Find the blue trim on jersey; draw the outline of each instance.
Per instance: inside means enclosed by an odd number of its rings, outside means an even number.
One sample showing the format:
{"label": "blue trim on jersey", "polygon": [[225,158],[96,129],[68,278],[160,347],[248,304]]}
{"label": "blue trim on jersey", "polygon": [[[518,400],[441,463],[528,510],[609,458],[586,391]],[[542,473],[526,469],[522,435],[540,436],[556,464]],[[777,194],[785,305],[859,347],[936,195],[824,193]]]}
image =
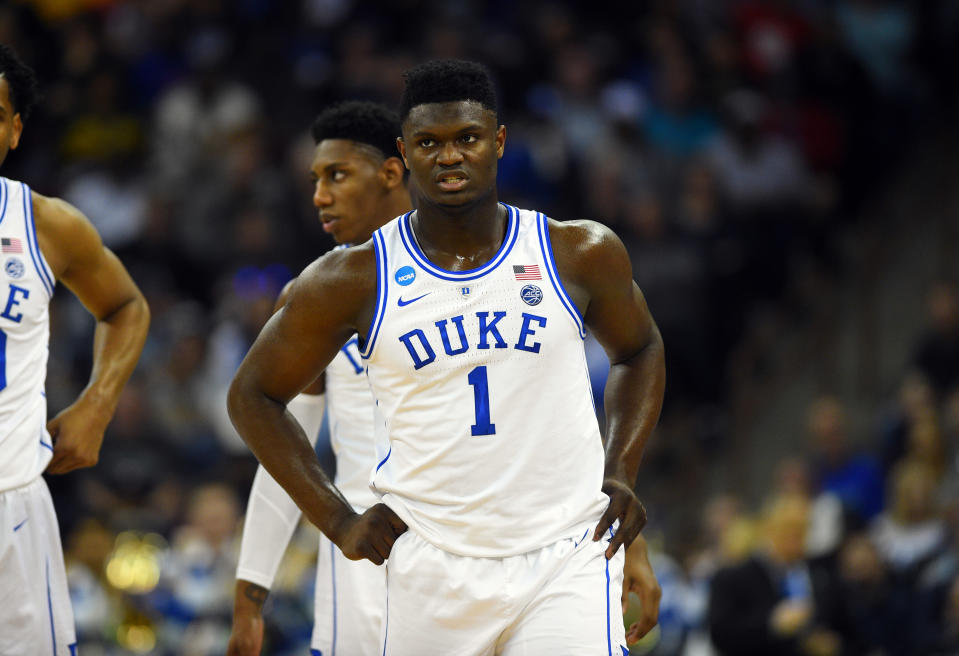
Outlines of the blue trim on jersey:
{"label": "blue trim on jersey", "polygon": [[544,259],[548,276],[562,303],[572,318],[582,339],[586,338],[583,319],[578,309],[569,297],[556,270],[549,235],[547,218],[541,213],[537,213],[537,227],[541,249]]}
{"label": "blue trim on jersey", "polygon": [[337,630],[337,598],[336,587],[335,564],[335,546],[331,541],[330,545],[331,567],[332,591],[333,609],[332,607],[333,622],[333,626],[331,652],[331,656],[335,656],[336,652]]}
{"label": "blue trim on jersey", "polygon": [[386,650],[388,639],[389,610],[389,584],[388,571],[387,573],[386,581],[385,604],[384,635],[383,651],[382,656],[386,656]]}
{"label": "blue trim on jersey", "polygon": [[516,242],[519,230],[519,213],[517,209],[504,203],[500,203],[507,211],[507,226],[506,235],[496,255],[488,262],[480,267],[465,271],[449,271],[441,268],[430,262],[422,252],[413,235],[411,225],[411,212],[403,216],[398,223],[399,233],[403,244],[409,254],[422,269],[431,275],[442,280],[461,282],[473,280],[482,277],[496,269],[498,265],[506,259]]}
{"label": "blue trim on jersey", "polygon": [[323,656],[321,650],[311,649],[310,652],[311,656]]}
{"label": "blue trim on jersey", "polygon": [[41,446],[42,446],[52,451],[54,450],[52,445],[50,444],[45,443],[41,437],[40,442]]}
{"label": "blue trim on jersey", "polygon": [[6,179],[0,177],[0,199],[2,199],[2,204],[0,204],[0,223],[1,225],[4,218],[6,210],[8,197],[9,195],[7,190]]}
{"label": "blue trim on jersey", "polygon": [[609,562],[604,556],[606,572],[606,608],[608,656],[613,656],[611,640],[610,602],[610,596],[609,591],[610,585]]}
{"label": "blue trim on jersey", "polygon": [[56,656],[56,641],[54,619],[52,605],[52,598],[50,586],[49,559],[47,557],[46,566],[46,581],[48,601],[48,609],[49,613],[52,642],[52,654]]}
{"label": "blue trim on jersey", "polygon": [[374,473],[374,476],[388,460],[391,455],[392,446],[391,444],[387,454],[378,464]]}
{"label": "blue trim on jersey", "polygon": [[388,295],[387,263],[387,254],[381,231],[377,230],[373,234],[374,251],[376,261],[377,283],[377,298],[370,326],[370,331],[363,350],[359,352],[363,359],[367,359],[372,355],[379,329],[386,311],[386,303]]}
{"label": "blue trim on jersey", "polygon": [[43,284],[49,296],[53,296],[54,286],[52,276],[48,271],[42,257],[37,239],[31,199],[30,189],[26,184],[21,183],[23,191],[23,199],[26,233],[31,258]]}
{"label": "blue trim on jersey", "polygon": [[19,523],[13,527],[13,532],[16,532],[28,521],[29,517],[27,517]]}

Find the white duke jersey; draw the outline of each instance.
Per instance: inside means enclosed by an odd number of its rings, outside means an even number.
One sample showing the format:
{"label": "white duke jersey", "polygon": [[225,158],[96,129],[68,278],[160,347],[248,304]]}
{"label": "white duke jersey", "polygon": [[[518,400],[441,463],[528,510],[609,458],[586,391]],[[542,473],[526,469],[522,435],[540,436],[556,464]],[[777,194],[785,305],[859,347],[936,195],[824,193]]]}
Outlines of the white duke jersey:
{"label": "white duke jersey", "polygon": [[0,491],[21,487],[36,479],[44,471],[52,456],[52,443],[46,428],[47,413],[45,387],[49,337],[49,303],[54,290],[55,280],[40,250],[36,235],[30,190],[25,184],[0,177],[0,259],[3,269],[0,279]]}
{"label": "white duke jersey", "polygon": [[609,502],[602,490],[604,453],[591,395],[583,342],[585,334],[582,318],[559,280],[549,242],[547,219],[541,214],[504,205],[508,215],[506,236],[497,254],[483,266],[469,271],[446,271],[429,262],[414,239],[409,213],[394,220],[374,233],[377,274],[377,302],[363,354],[376,404],[377,463],[370,480],[375,492],[423,539],[444,550],[469,557],[504,557],[530,552],[569,536],[586,521],[597,520]]}
{"label": "white duke jersey", "polygon": [[362,512],[378,502],[369,485],[371,466],[376,462],[373,445],[374,425],[374,409],[373,400],[363,361],[357,347],[357,339],[354,335],[341,349],[326,369],[326,394],[331,446],[336,458],[336,470],[335,483],[357,512]]}

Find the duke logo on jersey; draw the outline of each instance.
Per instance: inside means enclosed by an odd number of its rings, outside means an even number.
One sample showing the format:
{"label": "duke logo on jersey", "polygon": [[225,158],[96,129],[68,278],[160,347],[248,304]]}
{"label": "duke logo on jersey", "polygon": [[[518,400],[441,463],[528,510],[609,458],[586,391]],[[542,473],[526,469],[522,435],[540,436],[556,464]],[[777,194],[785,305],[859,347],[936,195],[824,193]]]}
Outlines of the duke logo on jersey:
{"label": "duke logo on jersey", "polygon": [[[423,329],[416,328],[398,337],[411,357],[415,369],[419,369],[435,361],[437,354],[435,347],[437,334],[442,345],[442,351],[448,356],[456,356],[468,352],[472,345],[477,349],[506,348],[511,344],[514,349],[538,354],[542,344],[534,339],[538,328],[547,326],[547,318],[522,312],[521,325],[515,340],[511,339],[509,345],[496,325],[507,316],[507,311],[494,311],[492,320],[488,311],[475,312],[476,330],[470,332],[479,336],[476,345],[469,344],[464,326],[465,316],[459,315],[434,322],[435,331],[429,331],[433,338],[432,342]],[[448,326],[455,326],[456,337],[451,339]]]}

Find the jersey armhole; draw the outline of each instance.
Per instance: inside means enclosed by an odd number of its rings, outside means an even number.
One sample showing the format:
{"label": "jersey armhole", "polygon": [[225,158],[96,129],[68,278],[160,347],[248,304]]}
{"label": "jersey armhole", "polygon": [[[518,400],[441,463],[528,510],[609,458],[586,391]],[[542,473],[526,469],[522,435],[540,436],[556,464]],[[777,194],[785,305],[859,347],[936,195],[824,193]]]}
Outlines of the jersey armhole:
{"label": "jersey armhole", "polygon": [[7,179],[0,177],[0,223],[1,225],[5,217],[9,194],[7,188]]}
{"label": "jersey armhole", "polygon": [[373,234],[373,241],[376,265],[377,287],[377,299],[370,325],[368,335],[364,338],[360,354],[363,359],[369,359],[373,352],[381,323],[385,312],[388,293],[387,262],[386,250],[381,231],[377,230]]}
{"label": "jersey armhole", "polygon": [[55,286],[55,280],[41,251],[37,237],[30,187],[26,183],[21,183],[23,196],[24,216],[26,224],[25,228],[30,256],[46,291],[52,297]]}
{"label": "jersey armhole", "polygon": [[560,300],[573,322],[581,338],[585,341],[586,335],[583,318],[578,309],[569,296],[564,287],[556,269],[555,262],[549,237],[548,220],[542,213],[537,213],[536,218],[540,246],[548,277]]}

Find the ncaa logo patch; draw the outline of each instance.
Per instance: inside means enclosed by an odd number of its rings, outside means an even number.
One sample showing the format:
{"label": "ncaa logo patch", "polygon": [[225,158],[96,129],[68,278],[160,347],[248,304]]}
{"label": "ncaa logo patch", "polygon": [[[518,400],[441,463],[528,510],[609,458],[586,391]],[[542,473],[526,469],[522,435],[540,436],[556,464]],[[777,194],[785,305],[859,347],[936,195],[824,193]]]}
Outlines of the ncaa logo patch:
{"label": "ncaa logo patch", "polygon": [[524,303],[531,306],[539,305],[543,298],[543,292],[538,286],[530,284],[523,287],[520,292],[520,296]]}
{"label": "ncaa logo patch", "polygon": [[402,286],[408,286],[414,282],[416,275],[416,271],[410,266],[403,266],[395,272],[394,277],[397,283]]}
{"label": "ncaa logo patch", "polygon": [[11,257],[5,262],[5,271],[9,277],[16,279],[20,278],[24,275],[25,269],[23,262],[19,258]]}

